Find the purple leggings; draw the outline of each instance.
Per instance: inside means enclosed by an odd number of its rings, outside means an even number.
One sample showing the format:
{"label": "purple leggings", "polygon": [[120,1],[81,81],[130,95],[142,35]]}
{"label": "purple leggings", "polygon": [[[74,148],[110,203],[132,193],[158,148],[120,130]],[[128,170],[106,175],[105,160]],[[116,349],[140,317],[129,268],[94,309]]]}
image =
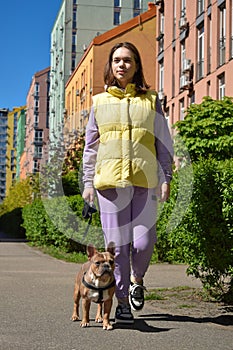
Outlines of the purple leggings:
{"label": "purple leggings", "polygon": [[97,191],[102,225],[106,245],[110,242],[114,242],[116,246],[115,264],[116,294],[116,298],[124,298],[128,296],[130,281],[130,275],[140,278],[143,278],[148,268],[156,240],[155,224],[156,218],[156,202],[155,189],[149,189],[138,187],[128,187],[126,188],[120,188]]}

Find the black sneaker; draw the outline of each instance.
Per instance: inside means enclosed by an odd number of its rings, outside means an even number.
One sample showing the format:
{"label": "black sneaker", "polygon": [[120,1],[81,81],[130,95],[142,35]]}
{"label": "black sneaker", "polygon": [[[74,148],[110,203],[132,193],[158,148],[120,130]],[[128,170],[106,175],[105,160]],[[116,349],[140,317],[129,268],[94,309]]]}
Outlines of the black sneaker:
{"label": "black sneaker", "polygon": [[132,281],[130,285],[129,296],[129,301],[131,306],[134,311],[138,311],[142,309],[144,305],[144,290],[146,290],[147,289],[143,285],[136,283],[132,283]]}
{"label": "black sneaker", "polygon": [[115,321],[116,323],[133,324],[134,322],[134,316],[132,315],[130,305],[125,304],[121,304],[117,306],[115,316]]}

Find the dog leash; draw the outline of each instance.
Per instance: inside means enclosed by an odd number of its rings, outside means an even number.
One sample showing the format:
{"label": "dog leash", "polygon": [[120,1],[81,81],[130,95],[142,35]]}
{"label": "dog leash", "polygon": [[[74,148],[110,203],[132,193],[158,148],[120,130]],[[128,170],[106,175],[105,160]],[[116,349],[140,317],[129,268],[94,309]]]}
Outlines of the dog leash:
{"label": "dog leash", "polygon": [[93,213],[97,212],[97,210],[95,206],[94,205],[90,205],[88,202],[84,202],[84,206],[82,211],[82,215],[84,219],[88,219],[88,221],[87,226],[83,235],[83,242],[86,237],[90,227],[92,221],[92,217]]}

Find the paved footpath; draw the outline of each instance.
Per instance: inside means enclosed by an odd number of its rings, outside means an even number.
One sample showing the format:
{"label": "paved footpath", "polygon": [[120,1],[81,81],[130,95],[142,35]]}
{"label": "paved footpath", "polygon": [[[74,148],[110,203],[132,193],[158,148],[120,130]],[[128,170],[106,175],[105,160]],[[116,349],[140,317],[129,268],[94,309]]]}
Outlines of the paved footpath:
{"label": "paved footpath", "polygon": [[[135,324],[130,326],[115,326],[112,331],[103,331],[100,325],[93,322],[96,305],[92,304],[91,313],[92,320],[91,327],[84,329],[80,328],[78,322],[74,323],[70,321],[73,303],[72,299],[74,280],[78,268],[77,264],[63,262],[52,258],[29,247],[26,243],[0,242],[0,350],[91,350],[143,349],[166,350],[233,350],[233,325],[232,321],[224,326],[218,323],[216,318],[206,320],[201,318],[175,317],[171,314],[162,314],[146,301],[143,311],[135,314]],[[176,266],[163,264],[151,265],[145,279],[145,285],[150,288],[182,286],[186,285],[195,287],[200,285],[198,281],[186,276],[184,266],[180,265]],[[115,303],[110,317],[114,317]]]}

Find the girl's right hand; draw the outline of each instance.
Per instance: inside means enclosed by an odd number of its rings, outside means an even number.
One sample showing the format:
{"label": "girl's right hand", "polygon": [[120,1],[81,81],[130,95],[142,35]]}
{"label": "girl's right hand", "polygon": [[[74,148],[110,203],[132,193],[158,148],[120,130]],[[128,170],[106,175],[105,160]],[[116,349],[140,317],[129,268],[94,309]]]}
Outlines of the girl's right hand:
{"label": "girl's right hand", "polygon": [[92,204],[94,201],[95,194],[94,189],[93,187],[88,187],[84,189],[82,196],[84,200],[90,204]]}

